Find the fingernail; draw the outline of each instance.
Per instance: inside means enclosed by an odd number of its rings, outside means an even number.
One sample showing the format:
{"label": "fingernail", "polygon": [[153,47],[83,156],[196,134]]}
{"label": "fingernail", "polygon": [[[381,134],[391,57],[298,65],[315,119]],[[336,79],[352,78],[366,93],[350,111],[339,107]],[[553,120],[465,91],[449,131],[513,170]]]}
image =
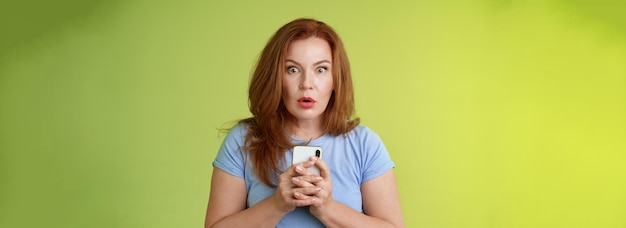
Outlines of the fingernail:
{"label": "fingernail", "polygon": [[315,161],[319,159],[318,158],[317,156],[313,156],[312,155],[311,160]]}
{"label": "fingernail", "polygon": [[316,180],[320,181],[324,179],[323,178],[318,176],[317,178],[316,176]]}
{"label": "fingernail", "polygon": [[317,187],[316,189],[315,187],[315,191],[321,191],[321,187]]}
{"label": "fingernail", "polygon": [[300,166],[296,166],[296,170],[298,171],[302,171],[304,169]]}
{"label": "fingernail", "polygon": [[299,179],[294,177],[292,178],[292,182],[297,182],[295,183],[299,182]]}

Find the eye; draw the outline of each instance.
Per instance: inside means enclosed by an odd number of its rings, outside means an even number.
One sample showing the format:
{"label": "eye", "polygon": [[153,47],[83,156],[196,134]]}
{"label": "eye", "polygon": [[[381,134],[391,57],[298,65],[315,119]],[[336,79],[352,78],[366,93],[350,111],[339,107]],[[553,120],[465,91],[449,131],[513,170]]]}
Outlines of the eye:
{"label": "eye", "polygon": [[325,73],[328,69],[328,67],[324,66],[320,67],[319,67],[315,70],[319,73]]}
{"label": "eye", "polygon": [[287,69],[287,73],[292,74],[298,73],[299,71],[299,69],[297,67],[293,66],[288,66]]}

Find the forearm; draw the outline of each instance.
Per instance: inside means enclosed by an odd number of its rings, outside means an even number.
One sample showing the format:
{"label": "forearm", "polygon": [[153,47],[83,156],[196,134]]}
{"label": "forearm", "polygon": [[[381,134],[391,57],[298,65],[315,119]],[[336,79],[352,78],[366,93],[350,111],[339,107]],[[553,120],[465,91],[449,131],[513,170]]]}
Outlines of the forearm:
{"label": "forearm", "polygon": [[396,227],[391,223],[379,218],[373,217],[359,212],[337,201],[333,201],[328,207],[314,212],[312,213],[327,227],[357,227],[364,228],[371,227],[375,228],[388,227]]}
{"label": "forearm", "polygon": [[214,227],[216,228],[223,227],[275,227],[282,218],[287,212],[285,212],[276,206],[271,201],[272,196],[266,199],[251,207],[237,213],[228,216],[218,221],[211,226],[206,227]]}

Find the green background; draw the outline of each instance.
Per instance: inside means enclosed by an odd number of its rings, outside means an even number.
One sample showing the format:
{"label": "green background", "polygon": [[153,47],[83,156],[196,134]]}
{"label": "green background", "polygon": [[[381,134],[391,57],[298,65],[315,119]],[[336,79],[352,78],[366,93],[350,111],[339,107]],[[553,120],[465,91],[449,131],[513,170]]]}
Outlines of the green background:
{"label": "green background", "polygon": [[150,1],[146,0],[102,1],[59,0],[55,1],[2,1],[0,12],[0,227],[202,227],[210,183],[211,163],[223,138],[216,130],[237,119],[247,117],[247,88],[250,72],[267,39],[283,24],[298,17],[313,17],[327,22],[341,34],[352,64],[358,117],[381,136],[395,162],[403,210],[407,227],[626,227],[626,1],[509,0],[455,1],[259,1]]}

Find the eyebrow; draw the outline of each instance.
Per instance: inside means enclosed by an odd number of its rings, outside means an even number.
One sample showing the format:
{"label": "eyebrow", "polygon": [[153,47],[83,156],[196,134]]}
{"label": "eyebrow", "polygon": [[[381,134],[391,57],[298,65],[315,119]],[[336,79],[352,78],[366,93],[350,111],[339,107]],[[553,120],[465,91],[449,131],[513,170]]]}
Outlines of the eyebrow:
{"label": "eyebrow", "polygon": [[[313,65],[318,65],[324,63],[333,64],[330,61],[326,60],[321,60],[319,61],[314,63]],[[286,59],[286,62],[292,62],[296,64],[301,66],[301,64],[294,60],[290,59]]]}

